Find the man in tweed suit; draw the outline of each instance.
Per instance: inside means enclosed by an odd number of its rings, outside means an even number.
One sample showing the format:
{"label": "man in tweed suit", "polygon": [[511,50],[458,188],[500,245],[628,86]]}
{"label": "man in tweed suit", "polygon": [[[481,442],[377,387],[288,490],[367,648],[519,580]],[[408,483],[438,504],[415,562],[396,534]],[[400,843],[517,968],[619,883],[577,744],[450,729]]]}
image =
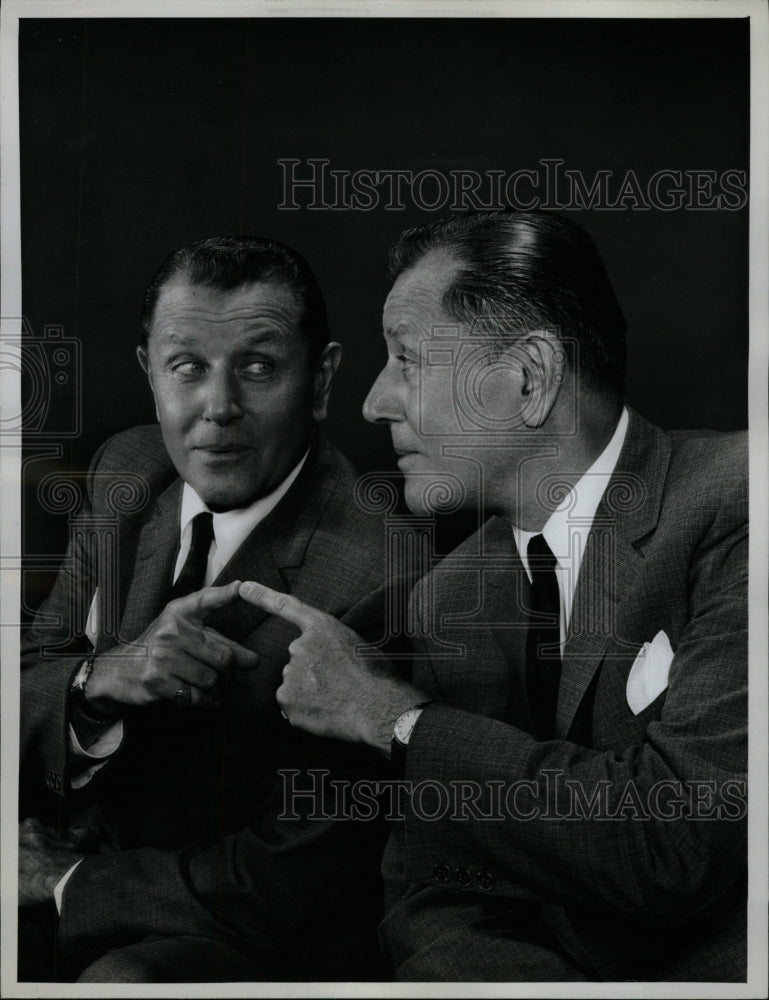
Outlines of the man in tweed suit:
{"label": "man in tweed suit", "polygon": [[[355,507],[353,468],[319,433],[342,348],[329,340],[324,301],[306,261],[281,243],[243,238],[208,239],[171,254],[147,291],[139,359],[152,387],[160,426],[136,427],[108,441],[93,460],[84,504],[61,575],[22,644],[22,824],[20,846],[20,978],[126,982],[378,977],[375,924],[381,915],[381,827],[313,817],[309,799],[284,816],[282,768],[300,785],[311,768],[338,780],[369,774],[382,763],[374,752],[292,730],[280,713],[274,697],[294,629],[239,599],[238,582],[252,577],[316,605],[376,638],[383,632],[385,561],[382,520]],[[58,951],[47,941],[55,924]]]}
{"label": "man in tweed suit", "polygon": [[277,698],[292,723],[309,731],[370,744],[400,764],[406,781],[403,821],[394,825],[384,858],[387,912],[379,936],[400,980],[572,981],[587,980],[746,980],[746,852],[745,848],[747,553],[746,436],[659,430],[623,404],[625,323],[597,250],[580,228],[562,217],[541,213],[478,213],[433,223],[403,234],[391,255],[393,286],[383,310],[388,359],[364,406],[366,418],[389,425],[412,510],[425,508],[427,484],[442,481],[459,504],[489,516],[485,523],[418,584],[411,599],[418,645],[411,684],[354,656],[357,637],[322,613],[247,582],[240,593],[302,628]]}

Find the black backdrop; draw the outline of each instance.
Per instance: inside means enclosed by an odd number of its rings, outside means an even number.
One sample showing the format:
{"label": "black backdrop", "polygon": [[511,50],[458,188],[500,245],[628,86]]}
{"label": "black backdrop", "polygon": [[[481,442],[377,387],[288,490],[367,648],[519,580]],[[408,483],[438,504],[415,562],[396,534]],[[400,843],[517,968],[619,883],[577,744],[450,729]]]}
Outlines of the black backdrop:
{"label": "black backdrop", "polygon": [[[27,611],[41,599],[66,540],[68,519],[41,506],[37,486],[48,473],[85,468],[96,447],[113,432],[154,419],[150,395],[134,357],[142,288],[169,249],[215,233],[246,232],[283,239],[308,256],[326,293],[334,337],[346,346],[327,427],[361,469],[394,468],[388,435],[361,422],[360,405],[383,359],[380,324],[386,247],[402,228],[433,216],[409,203],[406,210],[340,211],[278,208],[284,198],[281,159],[324,158],[332,169],[514,171],[556,157],[589,179],[598,169],[647,178],[660,169],[746,170],[749,162],[748,20],[654,20],[81,19],[25,20],[20,26],[20,78],[23,311],[36,337],[52,324],[80,343],[81,371],[66,391],[50,390],[45,432],[26,435],[23,550],[30,563],[24,580]],[[661,426],[737,428],[747,423],[747,210],[662,209],[574,211],[600,245],[629,323],[629,401]],[[79,433],[55,435],[72,424],[73,388],[81,395],[82,423]]]}

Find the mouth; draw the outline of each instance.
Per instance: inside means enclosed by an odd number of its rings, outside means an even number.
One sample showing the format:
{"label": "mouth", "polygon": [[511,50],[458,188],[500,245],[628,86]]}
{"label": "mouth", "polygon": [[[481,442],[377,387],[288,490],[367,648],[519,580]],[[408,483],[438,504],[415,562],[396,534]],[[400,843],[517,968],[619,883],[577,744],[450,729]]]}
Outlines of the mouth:
{"label": "mouth", "polygon": [[401,467],[411,459],[416,459],[419,457],[419,453],[415,451],[410,451],[396,448],[395,452],[397,456],[397,464]]}
{"label": "mouth", "polygon": [[201,452],[207,455],[230,456],[234,456],[242,454],[249,450],[247,446],[235,444],[213,444],[209,445],[202,445],[196,446],[193,450]]}

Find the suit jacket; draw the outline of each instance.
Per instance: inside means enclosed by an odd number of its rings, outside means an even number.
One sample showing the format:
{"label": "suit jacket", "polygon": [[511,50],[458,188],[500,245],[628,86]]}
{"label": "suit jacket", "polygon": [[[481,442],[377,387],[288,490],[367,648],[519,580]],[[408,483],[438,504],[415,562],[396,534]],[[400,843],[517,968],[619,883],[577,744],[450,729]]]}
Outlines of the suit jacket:
{"label": "suit jacket", "polygon": [[[58,934],[64,949],[92,954],[154,934],[197,934],[226,938],[264,962],[265,976],[302,977],[305,956],[307,977],[363,978],[370,972],[381,883],[378,870],[384,836],[382,825],[325,820],[316,795],[294,802],[297,819],[283,819],[285,782],[299,786],[378,773],[381,765],[373,751],[306,735],[283,720],[274,697],[296,628],[243,602],[210,616],[206,623],[261,654],[256,671],[227,673],[218,710],[185,712],[165,704],[126,712],[124,745],[81,793],[70,790],[67,727],[70,683],[88,644],[84,637],[86,615],[97,585],[101,602],[97,650],[138,638],[167,602],[178,545],[181,484],[156,427],[135,428],[108,441],[92,463],[88,494],[59,579],[22,643],[22,790],[30,800],[24,811],[40,813],[47,793],[63,817],[96,802],[122,849],[86,857],[66,887]],[[246,540],[214,583],[254,579],[331,613],[361,633],[378,639],[384,631],[385,536],[382,516],[364,512],[353,500],[355,474],[346,459],[322,438],[316,441],[302,471],[286,496]],[[279,769],[297,773],[281,778]]]}
{"label": "suit jacket", "polygon": [[[535,924],[573,971],[572,977],[531,949],[537,978],[745,980],[746,865],[744,784],[747,765],[747,540],[746,436],[705,432],[661,432],[632,411],[623,451],[594,519],[579,575],[564,652],[554,740],[539,743],[533,736],[525,685],[525,650],[530,588],[507,522],[495,516],[417,585],[413,600],[426,636],[414,666],[414,683],[439,701],[424,710],[413,732],[406,758],[406,780],[432,783],[391,836],[384,858],[387,914],[379,934],[402,978],[516,980],[527,975],[522,941]],[[674,653],[665,690],[635,715],[627,702],[627,678],[642,646],[664,630]],[[464,783],[475,804],[456,807],[455,790]]]}

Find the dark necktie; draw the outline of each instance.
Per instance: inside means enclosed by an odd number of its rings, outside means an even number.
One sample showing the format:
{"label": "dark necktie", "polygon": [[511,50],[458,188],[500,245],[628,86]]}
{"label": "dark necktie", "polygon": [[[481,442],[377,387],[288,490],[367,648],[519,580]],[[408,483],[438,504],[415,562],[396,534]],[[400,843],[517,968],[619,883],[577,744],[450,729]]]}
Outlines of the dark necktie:
{"label": "dark necktie", "polygon": [[208,512],[201,512],[192,519],[192,536],[190,548],[185,562],[171,590],[170,599],[175,599],[201,589],[204,585],[209,551],[214,536],[213,529],[212,514]]}
{"label": "dark necktie", "polygon": [[561,668],[559,612],[560,608],[559,589],[555,571],[556,561],[542,533],[531,537],[528,546],[528,560],[532,578],[533,603],[528,625],[526,659],[526,678],[530,709],[534,724],[534,733],[539,740],[552,740]]}

